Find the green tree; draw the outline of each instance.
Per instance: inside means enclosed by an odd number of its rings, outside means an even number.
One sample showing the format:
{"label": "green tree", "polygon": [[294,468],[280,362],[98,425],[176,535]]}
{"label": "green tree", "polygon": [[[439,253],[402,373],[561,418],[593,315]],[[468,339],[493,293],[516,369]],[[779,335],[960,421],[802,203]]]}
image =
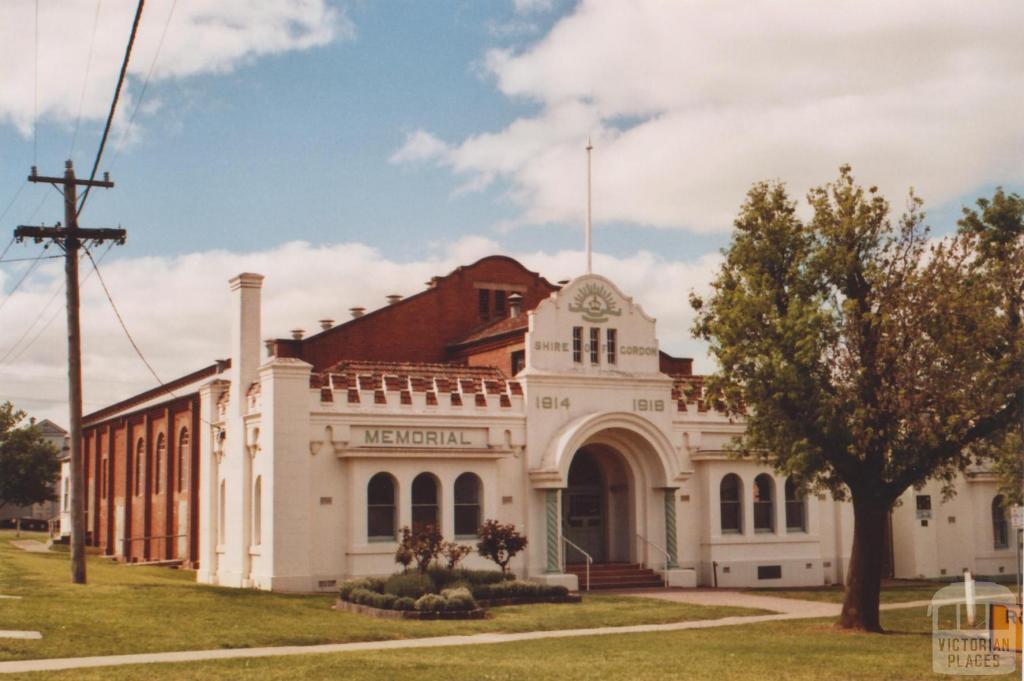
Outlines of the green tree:
{"label": "green tree", "polygon": [[690,295],[697,314],[693,334],[707,340],[720,368],[706,383],[710,398],[718,400],[730,414],[746,418],[746,433],[736,445],[737,452],[768,462],[806,485],[829,488],[835,498],[852,500],[855,531],[840,626],[880,632],[879,607],[885,524],[891,508],[904,490],[938,478],[950,494],[956,475],[972,461],[972,447],[978,451],[1006,437],[1020,413],[1024,389],[1024,335],[1021,328],[1021,284],[1024,280],[1020,213],[1002,210],[998,221],[985,210],[993,204],[1021,200],[998,193],[991,203],[978,202],[982,212],[968,211],[957,235],[931,241],[918,198],[911,192],[906,211],[893,223],[888,202],[873,188],[858,187],[847,165],[836,181],[809,191],[810,218],[801,220],[782,183],[759,183],[751,189],[736,220],[733,238],[708,300]]}
{"label": "green tree", "polygon": [[[38,428],[33,425],[21,425],[27,415],[21,410],[16,411],[10,401],[0,404],[0,510],[8,505],[25,506],[55,499],[54,486],[60,467],[58,450],[43,438]],[[20,532],[20,518],[16,522]]]}

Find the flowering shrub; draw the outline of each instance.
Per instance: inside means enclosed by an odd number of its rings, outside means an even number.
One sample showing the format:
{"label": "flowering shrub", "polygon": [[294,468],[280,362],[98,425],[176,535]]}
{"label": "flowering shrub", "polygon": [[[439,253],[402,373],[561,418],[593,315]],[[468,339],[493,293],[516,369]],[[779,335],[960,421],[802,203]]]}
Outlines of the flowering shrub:
{"label": "flowering shrub", "polygon": [[519,533],[511,522],[506,524],[490,519],[484,522],[478,530],[479,541],[476,546],[480,555],[493,561],[500,567],[503,573],[507,572],[507,567],[512,558],[527,546],[527,538]]}

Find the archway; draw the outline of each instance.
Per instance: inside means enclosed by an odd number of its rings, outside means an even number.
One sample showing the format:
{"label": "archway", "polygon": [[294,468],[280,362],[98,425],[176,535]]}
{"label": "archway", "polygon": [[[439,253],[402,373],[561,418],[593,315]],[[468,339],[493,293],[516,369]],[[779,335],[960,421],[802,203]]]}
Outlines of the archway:
{"label": "archway", "polygon": [[573,544],[589,554],[596,563],[630,562],[634,520],[633,477],[627,462],[616,450],[608,446],[592,444],[577,451],[570,464],[566,488],[563,492],[562,507],[563,534],[572,544],[566,547],[566,562],[578,563],[586,560],[581,552],[573,548]]}

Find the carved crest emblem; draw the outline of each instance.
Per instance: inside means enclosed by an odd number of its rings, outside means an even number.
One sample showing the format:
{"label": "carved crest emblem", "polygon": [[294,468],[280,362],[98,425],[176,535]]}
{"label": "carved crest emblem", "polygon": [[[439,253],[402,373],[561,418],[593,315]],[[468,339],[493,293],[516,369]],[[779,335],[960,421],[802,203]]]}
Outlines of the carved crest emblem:
{"label": "carved crest emblem", "polygon": [[570,312],[580,313],[585,321],[592,323],[606,323],[610,317],[617,317],[621,315],[621,311],[618,307],[614,297],[608,289],[599,283],[588,283],[580,287],[575,294],[568,308]]}

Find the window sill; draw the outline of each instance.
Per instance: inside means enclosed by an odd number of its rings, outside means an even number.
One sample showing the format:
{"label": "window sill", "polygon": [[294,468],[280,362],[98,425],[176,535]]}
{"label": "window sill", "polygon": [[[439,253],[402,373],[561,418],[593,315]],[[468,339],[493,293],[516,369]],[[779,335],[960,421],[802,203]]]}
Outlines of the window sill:
{"label": "window sill", "polygon": [[393,536],[383,536],[379,537],[368,537],[367,543],[372,544],[378,544],[397,543],[397,538]]}

